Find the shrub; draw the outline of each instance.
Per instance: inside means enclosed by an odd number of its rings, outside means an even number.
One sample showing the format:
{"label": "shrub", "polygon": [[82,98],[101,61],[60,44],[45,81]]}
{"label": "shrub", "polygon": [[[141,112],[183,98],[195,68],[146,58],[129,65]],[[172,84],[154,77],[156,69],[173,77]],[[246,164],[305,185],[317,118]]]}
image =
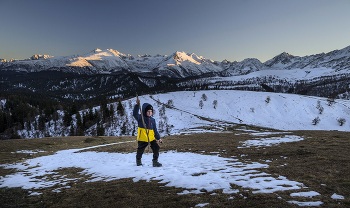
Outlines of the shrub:
{"label": "shrub", "polygon": [[125,113],[124,108],[121,102],[122,101],[119,101],[117,107],[117,112],[120,116],[124,116]]}
{"label": "shrub", "polygon": [[201,107],[201,110],[204,105],[203,100],[200,100],[199,103],[200,109]]}
{"label": "shrub", "polygon": [[337,120],[340,126],[343,126],[346,121],[346,119],[342,118],[341,118],[337,119]]}
{"label": "shrub", "polygon": [[270,96],[268,96],[265,101],[267,104],[271,101],[271,100]]}
{"label": "shrub", "polygon": [[166,111],[165,106],[166,105],[162,105],[159,111],[159,116],[163,117],[165,114],[165,109]]}
{"label": "shrub", "polygon": [[174,104],[172,99],[170,99],[169,101],[168,99],[167,106],[170,107],[174,107]]}
{"label": "shrub", "polygon": [[104,129],[103,124],[100,123],[102,122],[98,122],[96,129],[97,133],[97,136],[104,136],[105,132],[105,127]]}
{"label": "shrub", "polygon": [[328,106],[332,106],[333,104],[334,102],[335,104],[335,99],[333,98],[328,98],[327,100],[327,104]]}
{"label": "shrub", "polygon": [[205,101],[207,100],[207,96],[204,94],[203,93],[201,98],[204,102]]}
{"label": "shrub", "polygon": [[317,118],[313,119],[312,124],[315,125],[316,125],[320,122],[320,118],[319,117],[315,117]]}
{"label": "shrub", "polygon": [[315,107],[319,110],[319,114],[322,114],[324,110],[325,109],[321,106],[321,102],[319,101],[317,101],[317,106]]}
{"label": "shrub", "polygon": [[214,99],[213,104],[214,109],[216,109],[218,102],[219,101],[215,100]]}

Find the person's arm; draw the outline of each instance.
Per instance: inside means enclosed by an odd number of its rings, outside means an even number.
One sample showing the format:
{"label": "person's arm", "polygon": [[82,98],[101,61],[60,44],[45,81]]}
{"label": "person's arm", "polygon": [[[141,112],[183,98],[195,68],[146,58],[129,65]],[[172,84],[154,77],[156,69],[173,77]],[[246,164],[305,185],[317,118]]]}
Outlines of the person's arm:
{"label": "person's arm", "polygon": [[141,115],[137,112],[139,112],[140,100],[137,99],[136,104],[134,107],[133,114],[133,115],[136,120],[139,120],[140,117],[138,116]]}

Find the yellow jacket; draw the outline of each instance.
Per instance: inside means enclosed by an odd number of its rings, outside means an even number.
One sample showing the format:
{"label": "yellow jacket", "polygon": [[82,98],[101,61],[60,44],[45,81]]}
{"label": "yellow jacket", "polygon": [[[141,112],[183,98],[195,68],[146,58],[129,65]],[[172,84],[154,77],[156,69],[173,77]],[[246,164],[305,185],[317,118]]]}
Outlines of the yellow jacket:
{"label": "yellow jacket", "polygon": [[[157,130],[156,123],[155,119],[152,117],[147,117],[145,111],[146,107],[151,104],[145,103],[142,105],[142,109],[143,115],[142,115],[138,113],[139,109],[139,105],[135,105],[133,112],[134,119],[135,118],[138,122],[138,131],[137,140],[139,141],[148,142],[147,134],[148,132],[149,140],[150,142],[156,139],[157,140],[161,139],[160,138],[160,136]],[[143,116],[145,122],[146,128],[144,127],[141,116]]]}

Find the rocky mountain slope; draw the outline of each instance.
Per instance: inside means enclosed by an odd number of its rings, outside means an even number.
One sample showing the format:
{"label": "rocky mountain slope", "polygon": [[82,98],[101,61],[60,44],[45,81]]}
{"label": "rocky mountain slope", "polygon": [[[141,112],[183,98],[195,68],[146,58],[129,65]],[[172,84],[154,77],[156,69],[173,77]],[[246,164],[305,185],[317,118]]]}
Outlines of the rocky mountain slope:
{"label": "rocky mountain slope", "polygon": [[68,73],[92,75],[93,74],[124,74],[133,73],[149,77],[180,78],[184,78],[206,76],[234,76],[248,74],[252,72],[271,69],[289,70],[294,69],[305,69],[328,68],[338,71],[346,70],[350,69],[350,45],[344,49],[302,57],[292,55],[288,53],[284,52],[263,63],[254,58],[245,59],[240,62],[235,61],[231,62],[225,60],[221,62],[211,60],[197,55],[193,53],[177,52],[170,55],[159,55],[153,56],[147,55],[140,55],[136,57],[124,54],[112,49],[101,50],[97,49],[82,55],[77,55],[53,57],[48,55],[35,55],[26,60],[15,60],[7,61],[2,59],[0,65],[0,72],[2,73],[10,71],[26,73],[46,71],[56,71]]}

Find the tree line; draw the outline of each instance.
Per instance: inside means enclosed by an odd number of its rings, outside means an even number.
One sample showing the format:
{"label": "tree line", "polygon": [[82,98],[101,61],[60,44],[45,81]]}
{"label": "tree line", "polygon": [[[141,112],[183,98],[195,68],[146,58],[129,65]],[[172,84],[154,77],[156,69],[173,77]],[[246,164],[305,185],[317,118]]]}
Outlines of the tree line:
{"label": "tree line", "polygon": [[[55,126],[60,117],[59,112],[63,112],[63,122],[66,127],[71,126],[71,130],[70,134],[73,136],[84,135],[84,131],[97,123],[97,135],[104,135],[103,123],[113,121],[115,110],[113,105],[107,105],[107,104],[116,100],[112,100],[102,99],[99,103],[95,102],[91,102],[87,105],[82,102],[72,102],[66,103],[55,100],[42,98],[42,96],[33,94],[30,95],[18,93],[14,94],[10,93],[0,93],[0,139],[19,139],[20,137],[16,132],[23,129],[30,130],[33,128],[40,131],[45,131],[47,122],[50,126],[50,121],[53,121]],[[118,114],[123,115],[124,113],[124,109],[119,100],[117,110]],[[100,106],[99,110],[93,110],[93,106]],[[76,125],[73,126],[73,118],[76,118]],[[87,108],[82,115],[78,112]]]}

